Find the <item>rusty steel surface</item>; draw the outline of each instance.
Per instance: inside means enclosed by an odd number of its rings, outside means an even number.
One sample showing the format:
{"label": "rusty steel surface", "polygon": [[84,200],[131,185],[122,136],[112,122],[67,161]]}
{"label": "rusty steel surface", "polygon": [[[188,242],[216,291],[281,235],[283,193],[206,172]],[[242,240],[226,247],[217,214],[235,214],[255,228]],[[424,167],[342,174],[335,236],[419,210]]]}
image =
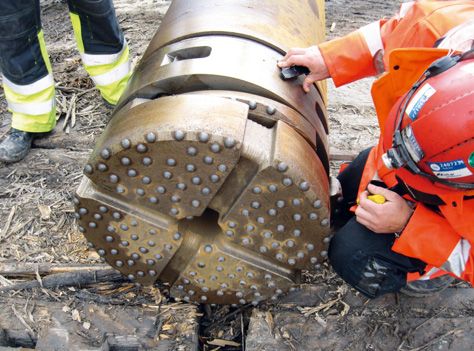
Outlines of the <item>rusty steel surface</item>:
{"label": "rusty steel surface", "polygon": [[[265,2],[233,1],[212,1],[212,9],[202,1],[174,0],[171,6],[178,9],[168,12],[170,27],[165,37],[152,40],[152,53],[142,60],[84,168],[84,176],[74,200],[79,229],[103,260],[137,283],[150,284],[158,280],[171,283],[173,296],[192,302],[239,305],[273,299],[297,287],[302,270],[318,269],[327,252],[329,240],[329,166],[327,136],[327,119],[323,97],[315,87],[306,95],[301,88],[301,78],[284,82],[275,61],[282,56],[270,42],[288,42],[291,37],[261,29],[266,16],[273,16],[276,8],[282,9],[282,1]],[[228,34],[228,26],[243,35],[202,36],[202,26],[190,19],[208,11],[222,20],[228,16],[229,6],[245,7],[251,3],[250,7],[222,31]],[[186,12],[189,34],[171,32],[179,12]],[[286,1],[304,9],[310,2]],[[324,12],[323,3],[315,2],[319,14]],[[244,28],[255,28],[250,36]],[[288,33],[292,24],[284,21]],[[258,29],[263,30],[258,41]],[[216,16],[221,8],[222,16]]]}
{"label": "rusty steel surface", "polygon": [[152,40],[144,55],[145,59],[154,51],[168,45],[188,38],[209,35],[220,35],[228,37],[239,37],[263,44],[283,54],[292,47],[307,47],[325,41],[325,27],[324,0],[235,0],[193,0],[191,1],[173,1],[155,36]]}
{"label": "rusty steel surface", "polygon": [[323,100],[318,90],[313,85],[307,95],[301,88],[302,77],[289,81],[284,81],[280,76],[281,71],[277,66],[277,60],[283,56],[262,44],[234,37],[208,36],[189,39],[168,46],[156,51],[149,57],[141,63],[134,74],[135,78],[128,85],[119,105],[135,97],[142,97],[153,98],[162,94],[179,94],[191,91],[216,90],[224,90],[239,91],[265,97],[284,104],[296,110],[312,124],[321,123],[327,133],[328,127],[328,122]]}
{"label": "rusty steel surface", "polygon": [[282,104],[270,99],[246,93],[231,91],[226,91],[214,90],[212,91],[199,91],[187,94],[205,95],[210,96],[219,96],[242,102],[249,105],[249,119],[255,121],[260,124],[268,127],[272,127],[276,121],[282,121],[289,125],[311,144],[328,173],[329,171],[329,147],[324,126],[319,118],[313,119],[313,125],[296,111]]}

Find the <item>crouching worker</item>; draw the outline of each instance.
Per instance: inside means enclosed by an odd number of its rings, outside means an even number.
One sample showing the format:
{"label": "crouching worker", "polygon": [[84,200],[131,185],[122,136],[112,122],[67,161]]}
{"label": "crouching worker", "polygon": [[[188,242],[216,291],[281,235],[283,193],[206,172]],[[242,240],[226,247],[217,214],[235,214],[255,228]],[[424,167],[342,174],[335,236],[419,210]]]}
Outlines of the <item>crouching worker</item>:
{"label": "crouching worker", "polygon": [[[364,295],[373,298],[382,294],[400,291],[413,296],[422,296],[445,289],[456,277],[474,283],[474,260],[472,248],[474,237],[474,91],[472,83],[474,76],[474,55],[471,51],[461,55],[445,56],[431,65],[407,93],[400,98],[388,115],[378,146],[363,152],[338,175],[342,186],[344,199],[338,211],[346,223],[332,238],[329,250],[330,263],[340,276]],[[348,215],[351,203],[356,203],[354,215]]]}
{"label": "crouching worker", "polygon": [[293,48],[277,64],[282,68],[298,64],[310,69],[302,84],[305,91],[316,81],[331,77],[337,87],[365,77],[381,74],[372,87],[372,95],[380,127],[381,135],[377,146],[363,152],[340,173],[338,178],[342,186],[343,196],[333,217],[335,228],[341,228],[332,238],[329,249],[329,260],[338,274],[356,289],[370,298],[399,291],[415,296],[421,296],[440,291],[448,286],[457,278],[474,282],[474,138],[474,34],[474,2],[462,0],[443,1],[419,0],[402,4],[398,15],[365,26],[343,37],[309,48]]}

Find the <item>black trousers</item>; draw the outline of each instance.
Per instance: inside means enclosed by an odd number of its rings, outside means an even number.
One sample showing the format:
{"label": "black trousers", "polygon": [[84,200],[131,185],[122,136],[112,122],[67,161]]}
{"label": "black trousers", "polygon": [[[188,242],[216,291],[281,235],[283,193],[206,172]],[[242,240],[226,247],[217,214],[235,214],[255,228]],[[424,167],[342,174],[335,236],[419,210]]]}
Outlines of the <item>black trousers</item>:
{"label": "black trousers", "polygon": [[391,250],[396,237],[393,233],[381,234],[375,233],[357,222],[354,213],[349,211],[350,203],[356,200],[357,194],[363,171],[370,149],[361,152],[358,156],[338,177],[342,187],[343,201],[338,202],[337,214],[333,214],[335,223],[342,224],[342,228],[338,230],[331,240],[328,254],[331,265],[340,276],[357,290],[366,296],[372,298],[388,293],[396,292],[406,285],[407,279],[407,274],[417,272],[422,274],[426,266],[421,260],[404,256]]}
{"label": "black trousers", "polygon": [[[38,34],[41,29],[40,0],[0,0],[0,67],[4,76],[15,84],[24,85],[30,84],[47,75],[48,71],[42,55]],[[68,0],[69,11],[79,16],[82,24],[81,33],[85,52],[95,54],[111,54],[119,52],[122,48],[124,40],[123,34],[119,26],[112,0]]]}

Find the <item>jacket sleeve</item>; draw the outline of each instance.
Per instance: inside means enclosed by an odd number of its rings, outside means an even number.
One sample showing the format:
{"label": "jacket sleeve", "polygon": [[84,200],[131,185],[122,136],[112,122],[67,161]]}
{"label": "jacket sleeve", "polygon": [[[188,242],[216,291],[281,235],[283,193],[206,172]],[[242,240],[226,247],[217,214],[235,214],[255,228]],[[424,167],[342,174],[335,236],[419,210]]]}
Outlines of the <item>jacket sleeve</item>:
{"label": "jacket sleeve", "polygon": [[[400,236],[395,242],[392,249],[407,256],[414,257],[449,272],[458,277],[474,284],[474,256],[472,248],[472,241],[468,240],[474,236],[473,225],[467,220],[455,222],[464,223],[464,225],[454,226],[443,216],[431,210],[419,202],[410,220]],[[472,219],[472,213],[468,213],[463,216],[469,215]]]}
{"label": "jacket sleeve", "polygon": [[383,58],[385,53],[385,49],[386,43],[392,33],[408,11],[416,2],[411,2],[403,3],[398,14],[389,19],[383,19],[364,26],[356,30],[341,38],[338,38],[318,45],[334,83],[337,87],[357,80],[363,78],[383,73],[385,70]]}
{"label": "jacket sleeve", "polygon": [[[343,37],[328,41],[318,46],[336,87],[353,82],[362,78],[373,76],[385,72],[384,59],[386,45],[391,35],[413,6],[418,6],[415,1],[402,3],[398,14],[389,19],[383,19],[364,26],[354,31]],[[411,18],[407,21],[414,22],[412,16],[408,16]],[[417,24],[408,23],[409,26]],[[405,27],[402,31],[406,31]]]}
{"label": "jacket sleeve", "polygon": [[415,47],[422,48],[433,47],[437,40],[451,29],[464,22],[472,19],[474,15],[474,1],[449,1],[421,0],[403,3],[400,7],[399,13],[391,18],[378,21],[365,26],[343,37],[323,43],[318,46],[336,86],[344,85],[362,78],[376,75],[384,72],[388,67],[388,55],[393,49]]}
{"label": "jacket sleeve", "polygon": [[336,87],[353,82],[362,78],[376,75],[383,72],[379,63],[384,52],[384,46],[382,41],[380,28],[384,21],[378,21],[363,27],[341,38],[339,38],[323,43],[318,46]]}

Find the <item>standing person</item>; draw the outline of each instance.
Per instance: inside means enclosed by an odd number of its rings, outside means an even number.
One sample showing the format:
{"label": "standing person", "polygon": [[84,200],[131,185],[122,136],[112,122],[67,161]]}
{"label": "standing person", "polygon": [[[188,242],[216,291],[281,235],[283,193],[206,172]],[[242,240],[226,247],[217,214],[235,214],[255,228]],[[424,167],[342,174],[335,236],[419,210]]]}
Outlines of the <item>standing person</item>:
{"label": "standing person", "polygon": [[[329,262],[342,278],[370,299],[386,293],[401,291],[414,296],[422,296],[445,289],[456,277],[474,283],[474,259],[472,249],[474,242],[474,107],[473,73],[474,1],[447,1],[422,0],[402,4],[399,13],[390,19],[380,21],[361,28],[345,37],[324,43],[316,47],[291,49],[279,63],[279,67],[288,67],[294,64],[308,67],[311,71],[302,84],[306,92],[315,81],[331,77],[338,86],[369,76],[383,74],[372,85],[372,94],[381,132],[378,146],[363,152],[339,174],[344,200],[338,210],[343,214],[335,219],[346,224],[332,237],[329,249]],[[383,203],[373,202],[370,195],[383,195]],[[464,55],[452,55],[453,50],[457,52],[467,51]]]}
{"label": "standing person", "polygon": [[[52,131],[56,123],[55,90],[52,70],[45,44],[40,15],[40,0],[1,0],[0,5],[0,66],[3,76],[3,86],[8,105],[8,110],[12,112],[11,128],[6,138],[0,145],[0,162],[15,162],[20,160],[30,151],[32,140],[36,134]],[[115,105],[126,85],[131,74],[129,48],[117,21],[112,0],[68,0],[70,15],[76,40],[84,67],[100,91],[103,98],[111,105]]]}

